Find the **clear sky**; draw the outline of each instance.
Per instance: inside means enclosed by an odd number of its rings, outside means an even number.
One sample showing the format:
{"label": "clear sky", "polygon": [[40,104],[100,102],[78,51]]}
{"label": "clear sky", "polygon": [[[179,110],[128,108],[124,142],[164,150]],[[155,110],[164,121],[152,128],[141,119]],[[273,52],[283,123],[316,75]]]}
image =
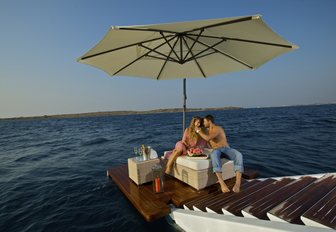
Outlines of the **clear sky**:
{"label": "clear sky", "polygon": [[206,1],[156,0],[114,0],[100,1],[59,0],[55,1],[43,0],[0,0],[0,118],[10,117],[121,110],[147,110],[161,108],[174,108],[182,106],[182,80],[156,81],[141,78],[125,77],[110,77],[101,70],[76,62],[78,58],[95,45],[104,35],[111,25],[128,25],[153,24],[248,15],[261,14],[265,22],[276,32],[289,41],[299,46],[299,49],[276,58],[253,71],[229,73],[206,79],[187,79],[188,107],[221,107],[226,106],[257,107],[336,102],[336,31],[336,0],[231,0]]}

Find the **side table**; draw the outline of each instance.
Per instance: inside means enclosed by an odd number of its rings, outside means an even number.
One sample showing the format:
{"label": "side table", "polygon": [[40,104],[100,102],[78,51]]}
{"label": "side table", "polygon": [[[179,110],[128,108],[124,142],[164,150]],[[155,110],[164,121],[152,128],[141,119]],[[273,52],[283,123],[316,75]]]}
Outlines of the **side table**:
{"label": "side table", "polygon": [[152,168],[155,165],[160,163],[160,159],[158,158],[146,160],[142,160],[142,159],[138,157],[128,158],[128,166],[129,178],[131,178],[137,185],[141,185],[141,184],[153,181]]}

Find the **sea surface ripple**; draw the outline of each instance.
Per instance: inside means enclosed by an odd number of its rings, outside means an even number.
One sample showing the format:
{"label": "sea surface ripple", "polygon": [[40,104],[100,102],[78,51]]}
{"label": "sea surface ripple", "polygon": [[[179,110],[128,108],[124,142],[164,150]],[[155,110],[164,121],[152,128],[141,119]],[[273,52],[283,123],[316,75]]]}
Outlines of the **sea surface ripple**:
{"label": "sea surface ripple", "polygon": [[[0,231],[111,231],[178,231],[175,227],[169,224],[164,218],[153,223],[147,223],[124,196],[113,181],[106,177],[106,169],[126,163],[128,158],[133,156],[133,148],[142,144],[151,145],[161,156],[164,151],[172,149],[182,134],[180,113],[157,114],[59,119],[19,120],[0,120]],[[187,122],[194,115],[204,116],[212,113],[216,119],[216,123],[224,127],[231,147],[243,152],[245,165],[259,171],[261,177],[335,172],[336,162],[336,105],[326,105],[246,109],[187,113]]]}

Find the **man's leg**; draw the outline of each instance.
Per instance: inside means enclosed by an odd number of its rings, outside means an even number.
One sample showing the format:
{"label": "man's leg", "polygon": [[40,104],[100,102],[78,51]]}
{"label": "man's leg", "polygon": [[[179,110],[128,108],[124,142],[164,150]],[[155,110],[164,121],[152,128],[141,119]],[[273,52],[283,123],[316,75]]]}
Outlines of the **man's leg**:
{"label": "man's leg", "polygon": [[240,191],[241,182],[242,174],[244,170],[243,165],[243,158],[242,154],[238,151],[234,149],[230,148],[228,148],[225,150],[225,154],[229,157],[229,159],[233,160],[235,173],[236,173],[236,182],[232,190],[237,193],[238,192]]}
{"label": "man's leg", "polygon": [[222,177],[221,164],[221,155],[222,155],[220,150],[213,150],[213,152],[211,154],[211,162],[212,160],[213,171],[216,175],[219,183],[221,187],[221,189],[223,193],[230,192],[230,190],[225,183]]}
{"label": "man's leg", "polygon": [[242,173],[238,171],[236,171],[236,182],[233,188],[232,187],[233,192],[237,193],[240,192],[240,188],[241,184]]}

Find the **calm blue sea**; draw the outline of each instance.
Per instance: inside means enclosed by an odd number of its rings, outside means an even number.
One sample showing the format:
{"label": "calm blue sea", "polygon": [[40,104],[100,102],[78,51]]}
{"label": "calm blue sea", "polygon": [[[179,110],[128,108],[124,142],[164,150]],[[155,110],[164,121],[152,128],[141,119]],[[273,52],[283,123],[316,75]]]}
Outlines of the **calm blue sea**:
{"label": "calm blue sea", "polygon": [[[126,199],[113,181],[106,177],[106,169],[126,163],[127,159],[132,156],[133,147],[143,144],[151,145],[159,154],[174,147],[175,142],[181,138],[181,113],[139,115],[64,119],[16,120],[0,121],[0,231],[74,231],[177,231],[164,219],[151,223],[145,222],[142,217]],[[259,170],[262,177],[330,172],[336,172],[336,105],[319,105],[317,106],[306,106],[248,109],[189,113],[187,120],[196,115],[204,116],[209,113],[214,115],[218,124],[225,128],[230,145],[243,153],[246,166]]]}

